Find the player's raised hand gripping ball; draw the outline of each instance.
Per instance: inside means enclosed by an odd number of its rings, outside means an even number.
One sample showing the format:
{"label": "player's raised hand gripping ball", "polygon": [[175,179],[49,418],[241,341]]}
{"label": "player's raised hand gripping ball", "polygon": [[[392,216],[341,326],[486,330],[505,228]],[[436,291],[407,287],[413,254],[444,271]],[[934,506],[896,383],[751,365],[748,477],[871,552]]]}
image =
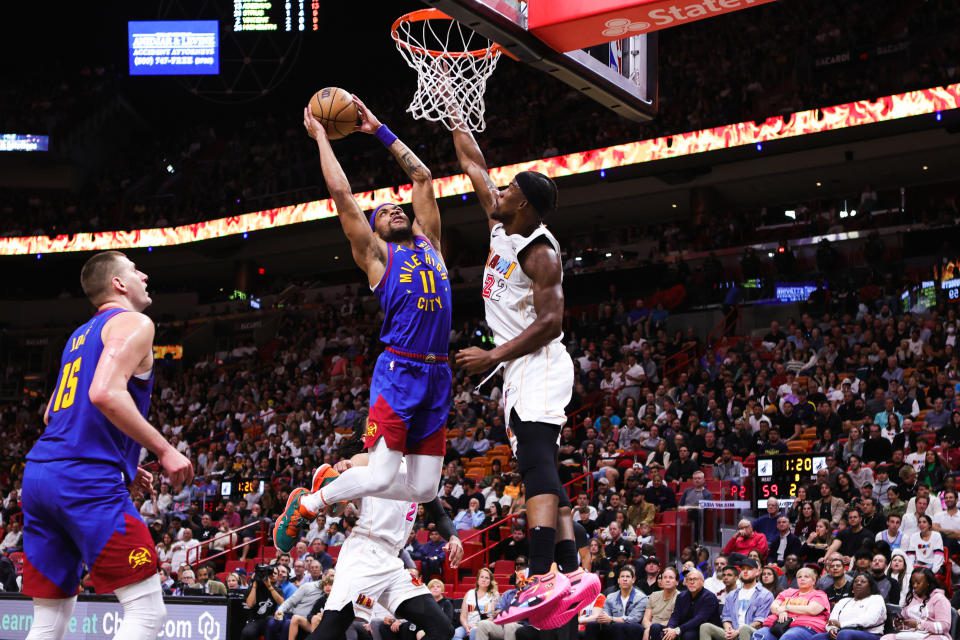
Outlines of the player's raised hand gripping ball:
{"label": "player's raised hand gripping ball", "polygon": [[323,126],[329,139],[334,140],[342,138],[354,132],[361,124],[357,105],[354,101],[354,96],[341,88],[327,86],[314,94],[310,101],[310,110],[312,114]]}

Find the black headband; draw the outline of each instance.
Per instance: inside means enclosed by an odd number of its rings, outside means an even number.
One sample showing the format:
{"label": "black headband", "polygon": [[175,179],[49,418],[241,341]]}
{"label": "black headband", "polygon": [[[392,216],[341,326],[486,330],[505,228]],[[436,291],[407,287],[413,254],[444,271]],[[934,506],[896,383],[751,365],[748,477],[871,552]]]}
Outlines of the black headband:
{"label": "black headband", "polygon": [[557,209],[558,203],[557,187],[550,178],[538,172],[526,171],[518,173],[515,177],[518,186],[530,204],[542,218]]}

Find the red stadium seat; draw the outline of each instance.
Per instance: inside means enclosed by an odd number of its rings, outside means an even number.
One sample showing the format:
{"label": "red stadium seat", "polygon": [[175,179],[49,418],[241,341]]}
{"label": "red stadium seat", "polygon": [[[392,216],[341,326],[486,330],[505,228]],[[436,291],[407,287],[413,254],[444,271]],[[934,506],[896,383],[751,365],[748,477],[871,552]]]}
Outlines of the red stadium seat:
{"label": "red stadium seat", "polygon": [[494,564],[494,568],[493,570],[495,574],[510,574],[514,572],[515,566],[515,562],[510,560],[497,560]]}

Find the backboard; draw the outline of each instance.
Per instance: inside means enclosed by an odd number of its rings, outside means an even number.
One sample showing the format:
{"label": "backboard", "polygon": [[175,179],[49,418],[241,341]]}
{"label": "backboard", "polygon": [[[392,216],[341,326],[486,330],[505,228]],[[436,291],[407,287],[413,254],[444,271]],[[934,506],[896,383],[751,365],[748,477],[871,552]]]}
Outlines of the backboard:
{"label": "backboard", "polygon": [[638,34],[587,48],[564,52],[558,51],[528,30],[528,2],[524,0],[422,0],[425,4],[437,8],[471,29],[497,43],[512,57],[555,77],[626,118],[636,121],[648,121],[656,115],[658,106],[657,33]]}

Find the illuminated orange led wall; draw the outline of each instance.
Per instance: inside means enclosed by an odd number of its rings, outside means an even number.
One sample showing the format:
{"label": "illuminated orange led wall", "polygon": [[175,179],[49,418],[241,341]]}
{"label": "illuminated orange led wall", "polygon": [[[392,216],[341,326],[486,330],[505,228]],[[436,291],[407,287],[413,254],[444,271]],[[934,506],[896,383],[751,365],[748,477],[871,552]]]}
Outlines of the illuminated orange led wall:
{"label": "illuminated orange led wall", "polygon": [[[888,96],[874,101],[861,101],[795,113],[787,120],[779,116],[770,118],[763,123],[747,122],[635,142],[545,159],[538,159],[492,169],[489,173],[496,184],[505,185],[517,171],[536,170],[553,177],[559,177],[743,146],[911,117],[960,108],[960,84],[946,86]],[[326,199],[175,227],[89,233],[51,237],[43,236],[0,238],[0,255],[14,255],[170,246],[268,229],[336,216],[333,201]],[[405,185],[354,194],[361,207],[367,210],[384,201],[410,203],[412,186]],[[448,197],[473,192],[468,177],[461,174],[433,180],[437,197]]]}

